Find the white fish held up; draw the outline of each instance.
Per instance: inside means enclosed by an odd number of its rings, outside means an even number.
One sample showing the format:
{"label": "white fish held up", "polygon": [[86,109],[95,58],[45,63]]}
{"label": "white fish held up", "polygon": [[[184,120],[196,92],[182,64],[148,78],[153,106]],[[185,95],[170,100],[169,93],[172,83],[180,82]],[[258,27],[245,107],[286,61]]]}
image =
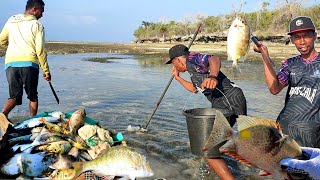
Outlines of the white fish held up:
{"label": "white fish held up", "polygon": [[238,65],[238,61],[244,61],[247,57],[250,47],[250,29],[245,20],[239,17],[236,17],[232,23],[228,31],[227,42],[227,49],[228,59],[229,61],[233,61],[232,65],[233,67],[237,67]]}

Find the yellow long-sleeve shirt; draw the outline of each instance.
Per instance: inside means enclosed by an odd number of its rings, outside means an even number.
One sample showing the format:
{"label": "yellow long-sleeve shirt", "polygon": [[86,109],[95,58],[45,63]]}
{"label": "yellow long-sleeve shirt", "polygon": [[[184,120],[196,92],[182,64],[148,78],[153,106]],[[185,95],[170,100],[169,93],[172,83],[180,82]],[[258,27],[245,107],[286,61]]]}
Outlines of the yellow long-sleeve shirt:
{"label": "yellow long-sleeve shirt", "polygon": [[25,67],[30,66],[39,68],[39,64],[44,73],[49,73],[49,66],[47,60],[47,54],[45,50],[45,46],[44,29],[43,25],[37,20],[35,16],[23,14],[19,14],[13,16],[9,18],[0,34],[0,46],[7,47],[5,58],[5,67]]}

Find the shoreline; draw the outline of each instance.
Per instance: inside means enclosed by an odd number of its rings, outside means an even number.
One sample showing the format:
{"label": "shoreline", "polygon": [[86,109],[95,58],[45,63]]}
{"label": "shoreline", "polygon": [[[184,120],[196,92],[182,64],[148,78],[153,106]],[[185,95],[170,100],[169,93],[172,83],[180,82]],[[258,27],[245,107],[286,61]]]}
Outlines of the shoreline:
{"label": "shoreline", "polygon": [[[135,55],[142,56],[154,56],[162,58],[168,58],[168,52],[169,48],[178,43],[118,43],[96,42],[71,42],[51,41],[46,43],[47,54],[66,54],[89,53],[119,53]],[[299,54],[294,45],[291,43],[288,45],[277,43],[267,42],[263,42],[268,48],[271,57],[277,64],[285,59]],[[209,43],[203,43],[195,42],[190,49],[190,51],[198,51],[203,53],[212,54],[219,56],[221,60],[227,60],[227,52],[226,41],[221,42]],[[247,59],[251,61],[261,61],[261,55],[253,51],[253,43],[251,43]],[[4,56],[4,50],[0,48],[0,56]],[[316,49],[320,49],[320,44],[316,42]],[[186,42],[182,44],[189,44]]]}

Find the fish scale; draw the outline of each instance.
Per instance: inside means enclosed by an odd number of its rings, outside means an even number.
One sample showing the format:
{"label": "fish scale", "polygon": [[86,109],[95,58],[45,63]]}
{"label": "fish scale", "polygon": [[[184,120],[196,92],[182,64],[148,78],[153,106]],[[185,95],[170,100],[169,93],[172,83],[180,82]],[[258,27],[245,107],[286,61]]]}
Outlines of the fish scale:
{"label": "fish scale", "polygon": [[71,134],[76,134],[78,129],[79,129],[79,127],[83,125],[85,121],[85,119],[86,113],[84,109],[78,109],[80,110],[75,111],[70,118],[68,122],[69,129]]}

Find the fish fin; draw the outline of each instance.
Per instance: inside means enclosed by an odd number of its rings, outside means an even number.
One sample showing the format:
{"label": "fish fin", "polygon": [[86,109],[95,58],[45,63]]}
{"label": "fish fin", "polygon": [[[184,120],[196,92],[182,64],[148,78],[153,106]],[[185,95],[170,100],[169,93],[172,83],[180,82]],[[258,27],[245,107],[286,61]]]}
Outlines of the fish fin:
{"label": "fish fin", "polygon": [[219,148],[219,150],[220,152],[229,156],[244,164],[251,166],[252,166],[252,164],[241,157],[236,153],[236,146],[233,140],[232,139],[228,141],[225,144]]}
{"label": "fish fin", "polygon": [[75,175],[74,178],[78,177],[83,171],[83,162],[74,162],[73,164],[72,162],[75,171]]}
{"label": "fish fin", "polygon": [[[97,180],[98,179],[115,179],[116,176],[114,175],[106,175],[100,172],[96,171],[92,170],[94,171],[90,171],[96,176],[98,176]],[[121,180],[121,177],[118,178],[118,175],[116,179],[119,180]],[[128,178],[125,178],[125,180],[128,180]]]}
{"label": "fish fin", "polygon": [[19,147],[16,149],[12,147],[13,148],[11,148],[14,154],[18,154],[22,152],[21,147]]}
{"label": "fish fin", "polygon": [[261,119],[253,117],[243,115],[239,115],[239,118],[237,119],[238,129],[239,132],[243,130],[248,129],[248,128],[260,125],[264,125],[267,126],[277,128],[277,124],[275,120],[269,120]]}
{"label": "fish fin", "polygon": [[22,151],[29,154],[32,152],[33,148],[33,146],[31,146],[27,148]]}
{"label": "fish fin", "polygon": [[282,131],[282,129],[279,123],[277,122],[275,122],[276,126],[276,127],[279,131],[279,133],[280,133],[282,137],[287,137],[287,135],[284,135]]}
{"label": "fish fin", "polygon": [[259,172],[259,176],[268,176],[272,174],[273,173],[268,172],[264,170],[260,170]]}
{"label": "fish fin", "polygon": [[28,144],[27,146],[21,147],[20,148],[21,151],[26,152],[31,152],[30,149],[32,150],[33,146],[32,144]]}
{"label": "fish fin", "polygon": [[221,153],[228,152],[236,153],[236,146],[233,140],[232,139],[228,141],[224,144],[224,145],[219,148],[219,150]]}
{"label": "fish fin", "polygon": [[232,63],[232,67],[238,67],[238,63],[237,60],[234,60]]}
{"label": "fish fin", "polygon": [[233,152],[226,152],[228,151],[222,153],[238,161],[239,162],[249,166],[254,166],[252,164],[241,157],[237,154]]}
{"label": "fish fin", "polygon": [[209,137],[203,149],[204,152],[221,143],[227,140],[231,139],[232,136],[234,132],[229,123],[223,114],[218,110],[216,110],[215,120],[214,123],[213,128]]}

